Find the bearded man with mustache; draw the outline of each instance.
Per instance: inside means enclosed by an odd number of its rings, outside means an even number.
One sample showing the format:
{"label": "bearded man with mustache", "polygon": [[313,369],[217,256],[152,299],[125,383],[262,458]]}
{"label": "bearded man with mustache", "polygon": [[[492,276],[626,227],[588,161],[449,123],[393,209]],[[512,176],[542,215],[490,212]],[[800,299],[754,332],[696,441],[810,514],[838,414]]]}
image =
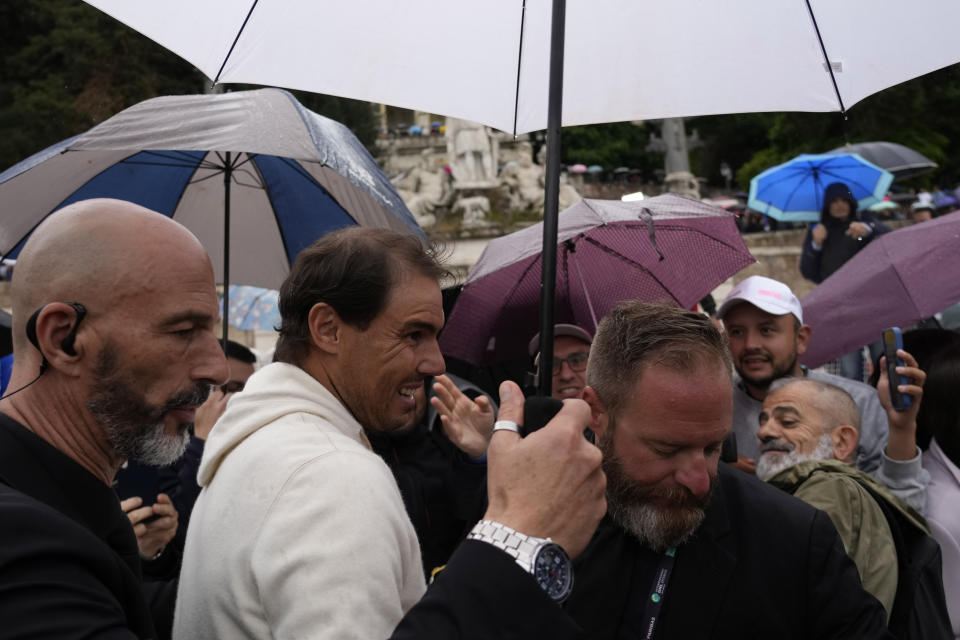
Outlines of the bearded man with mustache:
{"label": "bearded man with mustache", "polygon": [[[897,535],[909,528],[914,536],[930,536],[930,530],[923,518],[881,484],[852,464],[860,423],[859,411],[851,396],[838,387],[818,381],[800,378],[777,381],[766,396],[760,416],[758,436],[762,443],[756,474],[762,479],[828,514],[842,537],[846,551],[857,566],[863,586],[883,604],[892,630],[899,637],[908,637],[903,611],[912,609],[902,598],[898,607],[896,599],[898,590],[910,591],[916,578],[908,574],[901,576],[898,567],[907,561],[899,557],[895,537],[884,511],[898,514]],[[876,392],[892,423],[906,429],[916,429],[916,416],[920,406],[925,375],[911,355],[901,350],[906,365],[901,371],[909,381],[902,391],[911,396],[911,406],[903,412],[892,409],[886,370]],[[949,637],[951,633],[942,582],[925,594],[939,614],[923,615],[925,632],[939,626],[940,633],[928,637]]]}
{"label": "bearded man with mustache", "polygon": [[600,322],[591,351],[584,397],[590,408],[607,479],[607,513],[575,567],[577,581],[566,609],[590,638],[796,638],[885,637],[883,607],[861,588],[857,575],[828,516],[719,461],[722,443],[730,433],[733,412],[731,360],[724,337],[704,315],[674,307],[630,301],[621,304]]}
{"label": "bearded man with mustache", "polygon": [[[214,332],[219,310],[213,270],[203,246],[189,231],[166,216],[127,202],[103,199],[78,202],[55,212],[37,227],[21,251],[11,287],[15,363],[7,394],[0,402],[0,589],[0,618],[5,637],[166,637],[173,619],[173,589],[141,580],[141,553],[137,536],[112,487],[117,471],[127,459],[155,466],[168,465],[182,455],[191,425],[211,386],[227,379],[227,363]],[[171,504],[159,503],[141,508],[160,518],[136,528],[171,532],[177,521]]]}

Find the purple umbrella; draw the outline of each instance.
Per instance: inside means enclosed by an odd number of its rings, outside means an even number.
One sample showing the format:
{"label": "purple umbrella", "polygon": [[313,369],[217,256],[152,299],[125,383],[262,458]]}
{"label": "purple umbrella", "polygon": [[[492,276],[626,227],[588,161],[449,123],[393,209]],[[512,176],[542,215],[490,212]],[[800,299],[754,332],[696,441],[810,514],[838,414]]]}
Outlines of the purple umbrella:
{"label": "purple umbrella", "polygon": [[[641,201],[584,200],[559,214],[555,322],[578,324],[593,333],[599,320],[622,300],[633,299],[668,302],[688,308],[693,306],[718,284],[754,261],[742,240],[732,214],[716,207],[675,195],[664,195]],[[491,241],[470,273],[439,342],[444,354],[480,365],[516,360],[525,357],[528,342],[537,331],[541,275],[542,223]]]}
{"label": "purple umbrella", "polygon": [[810,345],[800,360],[808,366],[818,366],[852,350],[879,339],[883,329],[893,326],[905,327],[929,317],[960,300],[960,211],[914,225],[878,237],[801,300],[805,320],[813,329]]}

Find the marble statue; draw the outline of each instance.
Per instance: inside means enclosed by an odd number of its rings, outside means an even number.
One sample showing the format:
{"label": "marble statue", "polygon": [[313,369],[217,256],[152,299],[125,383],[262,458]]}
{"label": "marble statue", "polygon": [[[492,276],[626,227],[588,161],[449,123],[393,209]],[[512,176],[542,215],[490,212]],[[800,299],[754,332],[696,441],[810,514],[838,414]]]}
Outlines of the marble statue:
{"label": "marble statue", "polygon": [[484,196],[472,196],[459,198],[455,203],[453,207],[453,213],[461,215],[461,229],[482,229],[491,226],[491,222],[486,217],[490,210],[490,202],[488,198]]}
{"label": "marble statue", "polygon": [[411,169],[394,180],[394,184],[399,194],[421,227],[427,228],[435,225],[438,210],[449,205],[452,194],[449,182],[449,176],[444,169],[434,169],[433,164],[433,156],[431,150],[424,150],[417,162]]}
{"label": "marble statue", "polygon": [[497,141],[490,133],[488,128],[478,123],[454,118],[447,118],[445,131],[448,152],[455,189],[491,187],[496,186],[497,150]]}
{"label": "marble statue", "polygon": [[[522,142],[517,145],[518,159],[507,163],[501,172],[501,182],[506,190],[511,210],[534,210],[543,216],[545,193],[545,167],[532,162],[532,145],[528,142]],[[564,210],[582,199],[576,189],[566,181],[566,176],[561,174],[559,192],[559,211]]]}

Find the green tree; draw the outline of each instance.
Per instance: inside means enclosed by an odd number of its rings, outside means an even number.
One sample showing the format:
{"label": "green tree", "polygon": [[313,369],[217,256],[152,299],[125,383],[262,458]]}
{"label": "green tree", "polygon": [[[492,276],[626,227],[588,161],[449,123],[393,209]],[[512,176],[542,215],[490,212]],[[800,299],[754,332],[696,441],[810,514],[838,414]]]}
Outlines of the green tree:
{"label": "green tree", "polygon": [[752,157],[740,166],[737,175],[740,186],[748,185],[751,178],[765,169],[802,153],[821,153],[841,146],[846,142],[887,141],[900,143],[923,154],[941,165],[937,170],[906,182],[903,186],[956,185],[960,180],[960,158],[955,151],[960,138],[960,121],[955,117],[960,110],[960,65],[953,65],[872,95],[850,108],[846,120],[838,113],[781,113],[768,115],[767,145],[753,149]]}
{"label": "green tree", "polygon": [[141,100],[168,93],[194,93],[202,90],[202,76],[184,61],[89,5],[68,0],[34,0],[27,2],[4,5],[1,23],[2,58],[0,108],[0,163],[6,167],[59,140],[86,130],[116,112]]}
{"label": "green tree", "polygon": [[[123,109],[143,100],[162,95],[202,93],[205,87],[204,76],[184,60],[90,5],[76,0],[30,0],[0,3],[0,169],[7,167],[48,146],[68,137],[81,133]],[[374,114],[369,103],[297,91],[297,98],[309,108],[346,124],[371,150],[376,136]]]}
{"label": "green tree", "polygon": [[562,163],[569,165],[578,164],[599,165],[609,171],[619,167],[624,167],[639,170],[649,179],[657,169],[662,168],[662,155],[646,151],[649,136],[646,125],[639,125],[627,122],[569,127],[563,128],[561,146]]}

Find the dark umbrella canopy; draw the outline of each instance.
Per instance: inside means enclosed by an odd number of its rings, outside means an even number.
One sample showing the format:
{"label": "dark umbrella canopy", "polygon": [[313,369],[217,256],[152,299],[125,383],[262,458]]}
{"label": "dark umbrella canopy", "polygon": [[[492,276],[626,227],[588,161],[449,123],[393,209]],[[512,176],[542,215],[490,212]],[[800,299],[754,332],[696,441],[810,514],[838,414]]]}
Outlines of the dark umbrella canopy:
{"label": "dark umbrella canopy", "polygon": [[873,141],[846,145],[832,150],[827,153],[856,153],[872,163],[894,174],[895,180],[900,180],[922,174],[937,168],[937,163],[908,147],[895,143],[883,141]]}
{"label": "dark umbrella canopy", "polygon": [[[621,301],[638,298],[649,302],[664,301],[688,308],[694,305],[721,282],[754,261],[743,243],[732,214],[704,203],[674,195],[665,195],[637,202],[585,200],[559,214],[555,321],[577,324],[594,333],[598,321]],[[476,364],[492,364],[524,358],[530,338],[538,332],[542,223],[491,241],[470,274],[440,340],[444,354]]]}
{"label": "dark umbrella canopy", "polygon": [[817,366],[880,338],[881,330],[893,326],[905,327],[931,316],[960,300],[960,211],[886,234],[875,239],[803,299],[804,320],[813,330],[811,342],[801,361],[808,366]]}

